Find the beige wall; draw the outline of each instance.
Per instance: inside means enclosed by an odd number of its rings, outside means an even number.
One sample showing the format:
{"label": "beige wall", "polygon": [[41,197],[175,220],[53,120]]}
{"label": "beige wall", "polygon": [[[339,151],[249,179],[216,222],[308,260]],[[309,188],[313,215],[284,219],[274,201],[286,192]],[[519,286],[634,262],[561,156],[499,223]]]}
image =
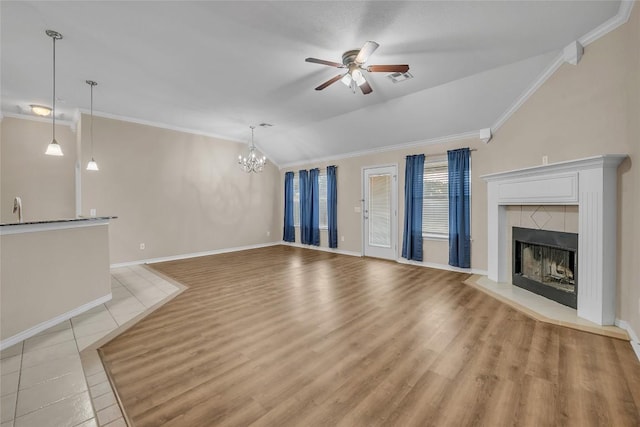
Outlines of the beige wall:
{"label": "beige wall", "polygon": [[[248,147],[243,144],[121,121],[94,117],[94,156],[100,168],[98,173],[84,170],[91,156],[88,130],[90,117],[82,115],[82,214],[89,217],[90,209],[95,208],[98,215],[116,215],[110,226],[112,263],[171,256],[272,242],[282,239],[281,232],[276,226],[275,215],[279,211],[277,202],[280,191],[278,170],[271,164],[260,175],[244,173],[237,165],[237,156]],[[145,243],[145,250],[139,250],[140,243]]]}
{"label": "beige wall", "polygon": [[[339,242],[339,249],[361,252],[361,218],[353,210],[361,198],[361,167],[394,163],[399,164],[399,230],[402,230],[404,170],[404,157],[408,154],[424,153],[428,155],[466,146],[477,149],[472,155],[472,268],[486,271],[487,219],[486,184],[479,176],[486,174],[542,164],[542,156],[548,156],[550,163],[612,153],[622,153],[631,156],[619,167],[618,282],[618,298],[617,317],[629,322],[635,330],[640,332],[640,271],[637,260],[640,247],[640,226],[634,218],[640,217],[640,196],[636,196],[640,191],[640,173],[635,163],[640,162],[640,85],[639,81],[640,7],[636,6],[628,23],[586,47],[584,56],[577,66],[563,64],[495,134],[492,141],[485,145],[476,140],[462,141],[338,160],[327,164],[338,164],[338,235],[345,235],[345,242]],[[425,241],[425,262],[446,264],[448,255],[445,242]],[[285,169],[283,171],[325,167],[327,163],[311,163]]]}
{"label": "beige wall", "polygon": [[109,272],[108,225],[93,226],[5,235],[0,238],[1,251],[0,304],[0,337],[3,341],[13,336],[107,295],[111,294],[111,284]]}
{"label": "beige wall", "polygon": [[0,125],[0,163],[0,222],[5,223],[17,222],[17,215],[12,213],[14,196],[20,196],[23,204],[24,221],[47,219],[74,218],[75,214],[74,203],[74,183],[75,143],[76,137],[68,126],[56,126],[56,138],[66,155],[62,157],[47,156],[44,153],[52,137],[52,127],[50,123],[4,117]]}

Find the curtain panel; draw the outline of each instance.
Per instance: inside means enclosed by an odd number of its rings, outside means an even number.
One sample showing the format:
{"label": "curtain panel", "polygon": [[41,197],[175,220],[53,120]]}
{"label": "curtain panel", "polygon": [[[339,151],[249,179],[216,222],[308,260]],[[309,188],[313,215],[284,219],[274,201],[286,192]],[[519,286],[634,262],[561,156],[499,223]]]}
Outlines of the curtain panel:
{"label": "curtain panel", "polygon": [[301,243],[306,244],[310,244],[309,240],[311,223],[311,195],[308,186],[308,170],[299,170],[299,188],[300,210],[300,229]]}
{"label": "curtain panel", "polygon": [[330,248],[338,248],[337,225],[337,187],[336,166],[327,166],[327,204],[328,226],[328,244]]}
{"label": "curtain panel", "polygon": [[294,172],[285,172],[284,193],[284,223],[283,240],[286,242],[295,242],[294,210]]}
{"label": "curtain panel", "polygon": [[309,179],[308,183],[311,196],[311,219],[309,233],[308,243],[316,246],[320,246],[319,210],[319,168],[314,168],[309,171]]}
{"label": "curtain panel", "polygon": [[449,195],[449,264],[456,267],[466,268],[470,268],[471,255],[470,240],[470,152],[469,148],[448,151]]}
{"label": "curtain panel", "polygon": [[423,153],[419,155],[411,155],[406,157],[405,178],[405,192],[404,223],[402,257],[410,260],[423,261],[423,255],[422,220],[424,163],[425,157]]}

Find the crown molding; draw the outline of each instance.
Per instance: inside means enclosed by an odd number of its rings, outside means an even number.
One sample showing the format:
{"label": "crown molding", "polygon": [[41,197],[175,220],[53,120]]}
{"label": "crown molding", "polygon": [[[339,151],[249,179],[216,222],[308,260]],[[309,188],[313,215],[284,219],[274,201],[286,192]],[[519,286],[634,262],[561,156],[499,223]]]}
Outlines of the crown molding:
{"label": "crown molding", "polygon": [[[50,124],[53,120],[51,118],[39,117],[31,115],[23,114],[19,113],[7,112],[6,111],[0,113],[2,117],[20,119],[33,121],[42,123],[46,123]],[[60,125],[67,126],[71,128],[71,130],[75,132],[75,127],[73,122],[69,120],[56,119],[56,125]]]}
{"label": "crown molding", "polygon": [[624,24],[629,20],[631,12],[635,2],[634,0],[622,0],[619,7],[617,14],[597,27],[581,37],[577,41],[584,46],[585,46],[593,42]]}
{"label": "crown molding", "polygon": [[[562,50],[549,65],[515,101],[498,119],[491,128],[495,132],[528,100],[531,95],[537,91],[564,62],[564,53]],[[628,21],[635,1],[633,0],[622,0],[616,15],[581,37],[577,40],[583,47],[595,41],[622,25]]]}
{"label": "crown molding", "polygon": [[432,145],[468,139],[480,139],[480,130],[457,134],[429,139],[415,141],[388,146],[380,147],[368,150],[363,150],[345,153],[338,155],[318,158],[282,164],[280,169],[319,163],[329,162],[344,159],[358,157],[392,151],[428,145]]}

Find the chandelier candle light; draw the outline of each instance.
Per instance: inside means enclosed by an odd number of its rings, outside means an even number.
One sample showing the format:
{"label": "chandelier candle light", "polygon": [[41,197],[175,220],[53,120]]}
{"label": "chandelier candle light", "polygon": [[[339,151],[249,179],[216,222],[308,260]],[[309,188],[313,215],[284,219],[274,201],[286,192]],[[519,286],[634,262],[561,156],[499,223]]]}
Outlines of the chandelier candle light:
{"label": "chandelier candle light", "polygon": [[45,153],[46,155],[59,156],[63,156],[62,150],[55,138],[55,104],[56,100],[55,91],[55,45],[55,41],[63,38],[62,34],[52,30],[46,30],[47,36],[51,37],[53,41],[53,92],[52,109],[51,113],[52,117],[52,141],[48,146]]}
{"label": "chandelier candle light", "polygon": [[250,126],[251,130],[251,143],[248,154],[245,158],[241,155],[238,156],[238,163],[243,171],[249,173],[253,172],[254,173],[262,172],[266,163],[266,156],[259,157],[256,153],[254,142],[254,132],[255,126]]}
{"label": "chandelier candle light", "polygon": [[91,171],[98,171],[99,169],[97,164],[94,159],[93,154],[93,95],[93,89],[97,84],[97,82],[90,80],[86,80],[86,82],[90,87],[91,94],[90,111],[91,122],[90,123],[90,131],[91,161],[87,165],[86,170]]}

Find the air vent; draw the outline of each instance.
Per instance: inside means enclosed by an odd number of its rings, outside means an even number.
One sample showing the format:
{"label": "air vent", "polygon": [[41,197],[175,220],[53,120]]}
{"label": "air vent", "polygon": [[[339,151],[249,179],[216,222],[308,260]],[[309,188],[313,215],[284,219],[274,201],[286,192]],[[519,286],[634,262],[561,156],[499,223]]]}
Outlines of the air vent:
{"label": "air vent", "polygon": [[403,73],[397,72],[389,74],[387,76],[393,83],[397,83],[405,81],[414,77],[413,76],[410,72],[407,72]]}
{"label": "air vent", "polygon": [[272,127],[273,125],[274,124],[266,123],[260,123],[259,126],[264,127]]}

